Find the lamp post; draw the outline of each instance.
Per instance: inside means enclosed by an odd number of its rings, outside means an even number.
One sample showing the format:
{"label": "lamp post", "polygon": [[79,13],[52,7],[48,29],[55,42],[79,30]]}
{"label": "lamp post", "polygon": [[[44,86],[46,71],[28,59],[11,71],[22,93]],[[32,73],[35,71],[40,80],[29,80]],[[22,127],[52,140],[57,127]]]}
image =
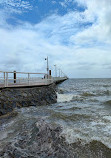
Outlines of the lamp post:
{"label": "lamp post", "polygon": [[44,59],[47,60],[47,77],[48,79],[49,72],[49,68],[48,57]]}
{"label": "lamp post", "polygon": [[60,73],[61,75],[62,78],[62,69]]}
{"label": "lamp post", "polygon": [[54,65],[55,67],[55,77],[57,77],[57,69],[56,65]]}
{"label": "lamp post", "polygon": [[61,69],[59,67],[59,77],[61,77]]}

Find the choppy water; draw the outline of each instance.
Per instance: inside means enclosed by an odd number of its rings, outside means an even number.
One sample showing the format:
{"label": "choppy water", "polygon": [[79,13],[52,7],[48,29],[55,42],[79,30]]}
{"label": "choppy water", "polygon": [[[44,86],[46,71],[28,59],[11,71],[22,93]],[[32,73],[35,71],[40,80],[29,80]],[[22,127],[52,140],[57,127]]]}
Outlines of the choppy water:
{"label": "choppy water", "polygon": [[[0,128],[0,149],[7,145],[7,143],[11,142],[16,143],[14,142],[21,138],[21,133],[25,130],[30,131],[35,128],[34,125],[37,121],[38,117],[43,118],[46,122],[51,123],[55,126],[59,125],[62,127],[62,131],[61,135],[64,136],[67,142],[74,145],[73,151],[76,149],[79,154],[78,157],[83,158],[91,158],[95,157],[102,158],[102,157],[111,158],[110,152],[111,146],[111,79],[69,79],[63,83],[58,86],[58,93],[57,91],[58,99],[58,103],[48,106],[35,107],[23,108],[18,110],[19,114],[8,122],[2,124]],[[92,152],[97,150],[95,155],[90,152],[88,156],[87,144],[91,144],[90,145]],[[81,155],[81,150],[86,150],[87,154]],[[80,145],[76,145],[74,144],[80,141]],[[31,132],[29,132],[29,136],[30,138]],[[104,150],[104,153],[101,152]],[[99,145],[99,150],[98,148]]]}

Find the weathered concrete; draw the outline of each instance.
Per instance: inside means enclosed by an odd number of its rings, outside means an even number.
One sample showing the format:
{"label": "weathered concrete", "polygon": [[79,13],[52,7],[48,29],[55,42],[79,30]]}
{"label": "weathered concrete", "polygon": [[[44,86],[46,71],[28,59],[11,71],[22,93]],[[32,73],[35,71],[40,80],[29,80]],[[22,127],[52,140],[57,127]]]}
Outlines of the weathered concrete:
{"label": "weathered concrete", "polygon": [[31,106],[38,106],[52,104],[57,102],[57,97],[55,89],[55,84],[51,84],[53,85],[39,87],[17,88],[4,88],[0,90],[0,116],[8,113],[12,112],[14,108],[26,107]]}

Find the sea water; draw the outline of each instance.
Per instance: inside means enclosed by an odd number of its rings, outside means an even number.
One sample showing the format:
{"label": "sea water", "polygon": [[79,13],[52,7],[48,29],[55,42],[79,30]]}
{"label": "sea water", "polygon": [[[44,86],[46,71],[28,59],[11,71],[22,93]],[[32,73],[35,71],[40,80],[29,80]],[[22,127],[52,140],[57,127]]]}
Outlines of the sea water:
{"label": "sea water", "polygon": [[[107,156],[107,150],[110,154],[111,145],[111,79],[70,79],[57,86],[57,103],[52,105],[47,106],[33,107],[24,108],[17,110],[19,112],[18,116],[12,119],[8,122],[1,125],[0,130],[0,149],[7,145],[7,143],[12,142],[13,145],[21,136],[20,133],[21,133],[21,129],[29,132],[33,126],[34,123],[37,122],[38,117],[43,119],[50,124],[59,125],[62,129],[61,136],[63,136],[68,144],[76,144],[72,150],[77,150],[78,157],[83,158],[87,157],[91,158],[96,157],[100,158],[102,157],[111,158],[111,156],[109,153]],[[81,151],[87,149],[87,144],[90,144],[91,150],[95,152],[96,153],[95,155],[90,152],[86,151],[87,154],[82,155]],[[76,143],[78,142],[80,143],[80,147]],[[99,145],[98,151],[95,151],[98,146]],[[101,150],[105,150],[104,154]],[[82,148],[83,145],[86,148]]]}

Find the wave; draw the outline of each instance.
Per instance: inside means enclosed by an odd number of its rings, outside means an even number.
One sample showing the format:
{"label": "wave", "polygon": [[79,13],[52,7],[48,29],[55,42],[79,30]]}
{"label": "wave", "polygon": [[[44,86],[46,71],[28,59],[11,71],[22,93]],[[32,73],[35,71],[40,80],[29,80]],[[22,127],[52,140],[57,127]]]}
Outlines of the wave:
{"label": "wave", "polygon": [[111,95],[111,91],[109,90],[104,90],[106,91],[101,90],[97,90],[93,92],[84,92],[80,95],[84,97],[87,97],[96,96],[94,97],[98,96],[110,96]]}
{"label": "wave", "polygon": [[76,142],[72,144],[71,143],[72,148],[73,148],[75,149],[76,147],[76,152],[78,153],[78,157],[81,158],[85,157],[86,158],[110,158],[111,156],[111,149],[109,148],[100,141],[94,140],[92,140],[92,141],[88,143],[83,145],[81,142],[81,141]]}
{"label": "wave", "polygon": [[71,101],[74,95],[72,94],[61,94],[57,93],[57,102],[67,102]]}
{"label": "wave", "polygon": [[56,124],[57,125],[52,125],[48,123],[40,118],[38,118],[36,123],[36,121],[29,125],[29,120],[23,124],[20,128],[20,130],[16,136],[11,139],[8,139],[7,144],[1,149],[0,154],[1,157],[13,157],[17,158],[18,156],[19,158],[26,157],[31,157],[35,158],[40,157],[45,157],[56,158],[63,157],[70,158],[68,157],[75,158],[110,158],[111,154],[111,149],[109,148],[100,141],[94,140],[88,143],[83,143],[81,139],[78,140],[74,143],[69,144],[66,139],[62,133],[63,128],[60,126]]}
{"label": "wave", "polygon": [[111,100],[107,100],[109,101],[105,101],[104,104],[107,105],[111,105]]}
{"label": "wave", "polygon": [[60,94],[64,94],[65,92],[65,90],[63,89],[58,89],[58,93]]}
{"label": "wave", "polygon": [[[57,93],[57,101],[58,103],[71,102],[81,102],[85,101],[86,98],[95,96],[95,95],[91,93],[86,92],[84,93],[83,93],[79,95],[69,94],[70,93],[66,94],[61,94]],[[94,98],[93,98],[88,101],[94,102],[98,102],[98,100]]]}
{"label": "wave", "polygon": [[111,95],[111,91],[107,90],[102,93],[105,95]]}
{"label": "wave", "polygon": [[[57,119],[61,119],[65,121],[69,121],[67,120],[71,121],[75,121],[83,119],[85,119],[89,120],[90,119],[90,115],[82,114],[72,114],[72,112],[67,114],[63,112],[57,112],[55,113],[56,112],[52,113],[51,118]],[[69,108],[69,110],[70,110],[70,109]]]}
{"label": "wave", "polygon": [[72,100],[70,101],[74,101],[81,102],[82,101],[83,103],[84,99],[79,96],[73,96]]}
{"label": "wave", "polygon": [[72,108],[68,108],[68,110],[80,110],[82,108],[78,107],[70,107]]}
{"label": "wave", "polygon": [[34,123],[32,128],[30,129],[27,125],[27,129],[24,123],[25,129],[23,126],[22,128],[20,134],[19,132],[19,137],[16,138],[14,142],[14,140],[9,142],[7,142],[7,145],[3,147],[3,148],[0,152],[0,157],[11,157],[18,158],[16,157],[22,158],[22,157],[26,158],[27,157],[34,158],[45,157],[43,158],[49,157],[51,158],[68,157],[66,158],[70,157],[75,158],[75,154],[68,143],[66,143],[65,138],[64,138],[60,136],[61,130],[62,130],[60,126],[53,127],[52,125],[47,123],[43,120],[39,119],[36,123]]}
{"label": "wave", "polygon": [[83,92],[81,95],[81,96],[86,97],[95,96],[95,94],[88,92]]}
{"label": "wave", "polygon": [[87,101],[92,102],[99,102],[99,100],[95,99],[90,99]]}

